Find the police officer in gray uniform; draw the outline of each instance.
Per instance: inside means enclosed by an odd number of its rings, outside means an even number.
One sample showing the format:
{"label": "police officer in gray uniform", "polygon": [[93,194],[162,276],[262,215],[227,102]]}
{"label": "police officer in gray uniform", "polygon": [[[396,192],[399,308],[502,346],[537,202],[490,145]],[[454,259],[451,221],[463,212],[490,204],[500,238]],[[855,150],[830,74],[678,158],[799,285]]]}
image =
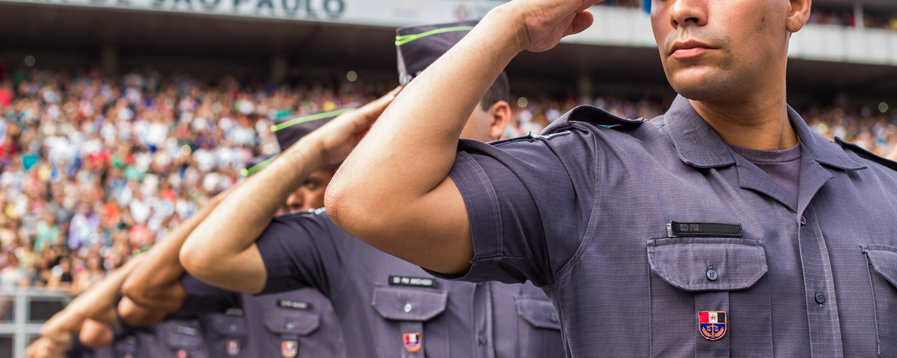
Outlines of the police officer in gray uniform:
{"label": "police officer in gray uniform", "polygon": [[[346,356],[341,332],[329,300],[313,289],[304,289],[270,295],[254,296],[220,289],[206,284],[183,272],[176,255],[186,236],[220,201],[226,193],[222,193],[154,248],[148,255],[146,264],[135,271],[125,284],[124,290],[128,296],[145,306],[169,311],[174,310],[178,316],[194,316],[198,319],[161,323],[155,327],[161,350],[190,355],[207,354],[211,357],[325,357],[341,358]],[[308,210],[302,198],[315,190],[315,186],[303,185],[288,198],[278,214],[299,210]],[[282,148],[288,147],[304,133],[299,125],[278,132],[278,141]],[[274,158],[256,157],[243,172],[244,176],[249,176],[263,169]],[[317,114],[308,118],[324,120],[335,117],[339,112]],[[298,122],[307,121],[307,116],[288,119]]]}
{"label": "police officer in gray uniform", "polygon": [[[313,286],[330,299],[340,320],[350,357],[558,357],[563,355],[558,320],[548,299],[532,285],[476,284],[446,281],[433,277],[414,265],[381,252],[338,229],[323,211],[300,213],[270,219],[270,214],[292,189],[320,167],[336,165],[396,94],[391,94],[354,112],[346,113],[305,137],[231,194],[191,235],[181,251],[182,264],[190,273],[207,282],[232,290],[254,293],[269,293]],[[478,108],[471,117],[468,135],[484,139],[497,138],[507,125],[510,111],[506,101],[507,80],[497,84],[500,99]],[[421,54],[439,54],[452,45],[444,38],[462,34],[470,26],[441,26],[449,30],[430,36],[418,36],[415,44],[436,46]]]}
{"label": "police officer in gray uniform", "polygon": [[[837,138],[834,144],[815,132],[786,103],[785,76],[790,35],[804,26],[810,14],[810,0],[735,1],[679,0],[653,1],[651,20],[664,68],[673,88],[680,93],[666,114],[650,121],[618,118],[592,106],[577,107],[547,128],[541,137],[530,136],[491,145],[457,139],[466,112],[510,60],[522,50],[544,51],[556,45],[562,36],[584,30],[593,19],[586,9],[596,1],[536,0],[507,2],[491,11],[468,36],[406,88],[343,164],[328,193],[327,208],[336,223],[370,244],[427,268],[469,281],[533,282],[544,289],[559,311],[568,357],[629,356],[897,357],[897,165]],[[400,129],[404,137],[389,136]]]}

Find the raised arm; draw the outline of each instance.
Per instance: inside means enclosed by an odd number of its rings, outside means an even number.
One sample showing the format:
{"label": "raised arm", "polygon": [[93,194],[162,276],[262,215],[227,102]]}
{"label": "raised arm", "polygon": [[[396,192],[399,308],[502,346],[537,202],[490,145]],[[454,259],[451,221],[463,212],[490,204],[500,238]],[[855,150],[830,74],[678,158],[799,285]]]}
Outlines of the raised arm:
{"label": "raised arm", "polygon": [[146,308],[172,312],[176,311],[182,304],[187,294],[180,280],[184,273],[184,269],[179,260],[179,253],[182,246],[190,234],[218,205],[235,188],[232,188],[215,196],[201,209],[192,215],[147,253],[144,263],[129,276],[122,288],[122,293],[137,304]]}
{"label": "raised arm", "polygon": [[592,16],[585,10],[598,1],[566,0],[516,0],[495,8],[460,42],[414,80],[396,99],[336,174],[327,193],[325,201],[329,215],[341,228],[379,249],[432,270],[445,273],[461,273],[468,270],[473,254],[469,221],[463,200],[456,186],[448,176],[455,160],[459,135],[466,121],[488,88],[512,58],[525,49],[532,51],[545,51],[555,46],[563,36],[580,32],[591,24]]}
{"label": "raised arm", "polygon": [[85,321],[90,318],[105,324],[117,324],[111,321],[114,317],[114,310],[119,297],[119,292],[124,281],[134,268],[140,264],[141,257],[133,259],[120,268],[112,272],[108,276],[72,301],[66,308],[56,314],[41,326],[41,338],[30,347],[28,353],[29,357],[51,356],[55,353],[65,352],[71,349],[71,340],[79,334]]}
{"label": "raised arm", "polygon": [[311,173],[323,164],[336,164],[344,159],[396,95],[398,89],[357,110],[347,112],[300,140],[281,154],[265,169],[251,177],[226,198],[216,210],[194,230],[180,251],[180,259],[184,268],[195,277],[209,284],[236,292],[259,293],[265,286],[267,275],[260,253],[254,243],[268,225],[278,208],[284,204],[289,194],[296,190]]}

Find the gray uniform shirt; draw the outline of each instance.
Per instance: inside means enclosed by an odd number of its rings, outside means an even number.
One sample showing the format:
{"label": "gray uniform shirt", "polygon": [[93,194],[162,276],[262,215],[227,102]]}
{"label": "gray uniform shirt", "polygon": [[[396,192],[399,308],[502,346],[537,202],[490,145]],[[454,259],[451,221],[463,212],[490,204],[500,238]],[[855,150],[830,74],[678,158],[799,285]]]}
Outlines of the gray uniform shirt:
{"label": "gray uniform shirt", "polygon": [[339,229],[322,210],[315,213],[303,213],[276,217],[258,240],[257,245],[265,264],[268,276],[264,293],[280,292],[305,287],[315,288],[331,300],[343,331],[348,357],[403,357],[563,357],[559,320],[546,296],[531,284],[506,285],[498,283],[478,284],[447,281],[435,278],[414,265],[373,248]]}
{"label": "gray uniform shirt", "polygon": [[302,289],[268,295],[255,296],[228,291],[204,283],[186,273],[181,280],[188,294],[178,313],[199,315],[202,319],[205,336],[204,346],[212,357],[283,357],[287,358],[302,357],[341,358],[346,356],[341,331],[329,300],[314,289]]}
{"label": "gray uniform shirt", "polygon": [[678,97],[665,115],[649,121],[620,119],[594,107],[577,107],[547,128],[547,136],[521,138],[491,145],[463,140],[450,175],[463,196],[470,220],[475,256],[464,280],[518,282],[528,279],[545,290],[560,314],[568,357],[611,356],[716,356],[853,357],[897,356],[897,165],[842,141],[831,143],[812,131],[790,107],[787,114],[801,139],[798,201],[794,203],[766,173],[731,150],[683,97]]}

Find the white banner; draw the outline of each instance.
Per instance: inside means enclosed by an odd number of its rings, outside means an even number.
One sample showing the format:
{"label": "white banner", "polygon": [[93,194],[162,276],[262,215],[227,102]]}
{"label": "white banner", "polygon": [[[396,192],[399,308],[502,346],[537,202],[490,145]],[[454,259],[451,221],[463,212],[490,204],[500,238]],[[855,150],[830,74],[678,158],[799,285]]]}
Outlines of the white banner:
{"label": "white banner", "polygon": [[481,19],[487,12],[504,1],[423,0],[0,0],[0,3],[9,2],[107,8],[148,11],[279,19],[391,27],[452,22]]}

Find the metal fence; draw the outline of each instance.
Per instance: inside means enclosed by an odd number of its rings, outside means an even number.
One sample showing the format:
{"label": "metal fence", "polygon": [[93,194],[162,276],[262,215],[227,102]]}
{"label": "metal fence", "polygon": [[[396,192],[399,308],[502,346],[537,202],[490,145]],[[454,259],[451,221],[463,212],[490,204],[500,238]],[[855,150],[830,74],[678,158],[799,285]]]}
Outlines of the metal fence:
{"label": "metal fence", "polygon": [[20,288],[18,289],[0,290],[0,358],[23,358],[26,346],[39,336],[39,332],[42,324],[56,313],[63,309],[73,298],[63,291],[34,288]]}

